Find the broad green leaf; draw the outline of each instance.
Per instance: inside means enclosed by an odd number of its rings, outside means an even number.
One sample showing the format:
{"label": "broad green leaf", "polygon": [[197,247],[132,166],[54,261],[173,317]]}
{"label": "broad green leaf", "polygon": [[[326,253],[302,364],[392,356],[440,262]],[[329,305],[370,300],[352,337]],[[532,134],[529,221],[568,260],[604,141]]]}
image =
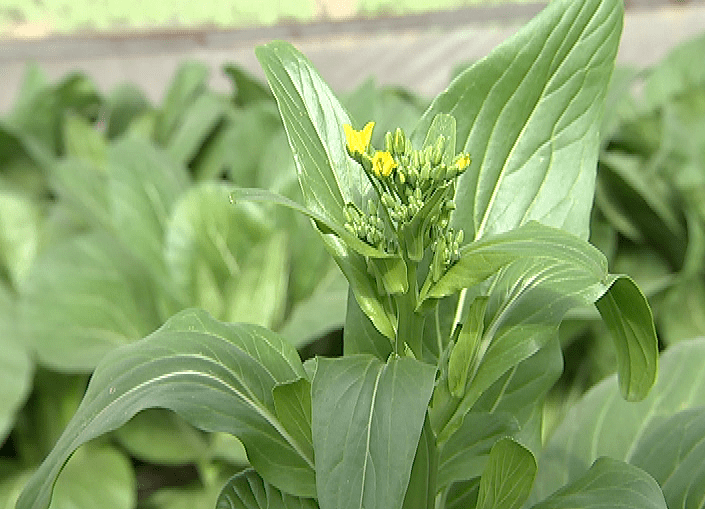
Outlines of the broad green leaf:
{"label": "broad green leaf", "polygon": [[478,297],[471,303],[467,319],[460,332],[458,339],[451,352],[448,363],[448,385],[452,395],[459,398],[463,396],[468,378],[473,379],[479,360],[478,356],[484,329],[484,319],[487,302],[487,297]]}
{"label": "broad green leaf", "polygon": [[[342,126],[352,122],[331,90],[305,56],[288,43],[274,41],[255,50],[277,102],[295,161],[306,206],[314,212],[341,226],[346,222],[342,210],[347,202],[360,203],[371,187],[363,169],[347,155],[345,139]],[[353,125],[357,130],[363,126]]]}
{"label": "broad green leaf", "polygon": [[284,493],[261,478],[256,471],[249,469],[232,477],[223,488],[217,500],[216,509],[317,509],[318,505],[314,499],[297,497]]}
{"label": "broad green leaf", "polygon": [[558,328],[567,310],[593,304],[605,291],[601,276],[596,276],[596,268],[600,268],[601,254],[597,258],[589,256],[590,251],[578,251],[567,256],[551,258],[547,249],[547,256],[534,258],[527,257],[515,261],[503,269],[492,285],[487,312],[487,321],[478,351],[478,366],[475,376],[468,384],[462,399],[442,399],[434,407],[433,424],[441,442],[445,440],[459,425],[463,417],[481,396],[501,375],[520,362],[529,357],[557,336]]}
{"label": "broad green leaf", "polygon": [[543,401],[563,372],[563,355],[559,341],[555,338],[530,357],[511,368],[484,391],[473,407],[470,415],[475,412],[505,413],[514,417],[519,423],[520,431],[514,436],[537,455],[543,447],[542,436],[543,426],[539,401]]}
{"label": "broad green leaf", "polygon": [[637,443],[630,463],[641,468],[650,474],[659,484],[669,507],[680,507],[686,509],[702,509],[705,505],[705,467],[702,460],[705,456],[705,405],[697,408],[682,411],[671,416],[653,420]]}
{"label": "broad green leaf", "polygon": [[20,131],[17,127],[7,122],[5,118],[0,118],[0,166],[3,170],[0,174],[0,188],[4,190],[17,191],[32,197],[44,198],[46,194],[46,169],[52,164],[53,156],[48,147],[29,135]]}
{"label": "broad green leaf", "polygon": [[187,108],[178,124],[169,138],[165,146],[170,155],[180,164],[188,165],[198,153],[224,118],[227,105],[224,100],[213,93],[202,93]]}
{"label": "broad green leaf", "polygon": [[529,495],[536,471],[536,461],[530,451],[515,441],[509,438],[504,438],[495,443],[490,450],[489,457],[480,480],[477,509],[520,509]]}
{"label": "broad green leaf", "polygon": [[539,462],[539,470],[535,486],[535,500],[539,500],[563,485],[579,478],[586,472],[591,462],[604,455],[620,460],[631,462],[637,450],[637,445],[653,423],[657,423],[677,412],[705,406],[705,339],[680,342],[672,346],[661,356],[658,381],[644,400],[637,402],[627,402],[621,397],[616,376],[610,377],[589,390],[570,410],[548,441]]}
{"label": "broad green leaf", "polygon": [[209,70],[203,62],[187,61],[181,65],[173,79],[166,93],[161,110],[155,125],[155,139],[160,145],[165,145],[178,126],[187,110],[197,97],[205,91]]}
{"label": "broad green leaf", "polygon": [[312,421],[311,384],[307,378],[301,378],[295,381],[274,386],[273,393],[274,404],[277,418],[284,428],[302,448],[307,457],[314,457],[311,426]]}
{"label": "broad green leaf", "polygon": [[594,247],[570,233],[534,222],[530,222],[511,231],[490,236],[462,246],[460,250],[460,258],[435,284],[428,280],[421,291],[421,299],[428,297],[436,298],[445,296],[480,283],[514,260],[531,258],[536,259],[553,260],[557,263],[569,263],[588,274],[598,283],[607,278],[607,263],[603,255]]}
{"label": "broad green leaf", "polygon": [[136,503],[136,483],[135,474],[129,459],[125,454],[113,447],[105,446],[83,446],[71,457],[66,466],[57,480],[50,509],[66,509],[99,507],[107,509],[132,509]]}
{"label": "broad green leaf", "polygon": [[435,439],[428,417],[426,417],[412,467],[407,490],[404,498],[403,509],[427,509],[435,507],[437,488],[438,465],[439,459]]}
{"label": "broad green leaf", "polygon": [[251,463],[265,479],[287,492],[301,496],[313,496],[316,492],[312,458],[304,456],[302,448],[276,419],[272,390],[276,385],[307,377],[295,349],[275,334],[261,327],[239,324],[224,324],[216,321],[203,311],[187,310],[173,317],[162,327],[144,340],[110,352],[97,367],[81,405],[54,448],[29,482],[18,503],[18,509],[44,509],[49,505],[53,483],[66,461],[76,448],[87,441],[120,427],[139,411],[146,408],[161,407],[173,410],[195,426],[206,431],[229,432],[239,437],[245,445]]}
{"label": "broad green leaf", "polygon": [[63,127],[63,142],[66,156],[76,158],[99,165],[105,161],[107,148],[105,139],[102,133],[94,126],[85,119],[75,114],[68,113],[64,116]]}
{"label": "broad green leaf", "polygon": [[380,332],[371,321],[369,317],[360,307],[360,306],[350,291],[347,301],[347,309],[343,331],[344,337],[344,355],[363,354],[371,354],[382,360],[386,360],[392,352],[392,345],[389,339]]}
{"label": "broad green leaf", "polygon": [[93,233],[73,237],[52,246],[39,256],[20,289],[19,316],[39,362],[60,371],[79,372],[91,371],[106,353],[118,346],[139,339],[159,326],[160,320],[148,274],[140,264],[119,244],[106,233]]}
{"label": "broad green leaf", "polygon": [[209,445],[207,436],[199,430],[195,429],[182,418],[176,414],[167,410],[154,408],[141,411],[137,414],[124,425],[116,430],[114,435],[118,442],[131,456],[150,463],[165,465],[182,465],[203,459],[207,453]]}
{"label": "broad green leaf", "polygon": [[563,488],[542,502],[534,506],[533,509],[597,509],[607,507],[618,507],[626,509],[668,509],[662,493],[657,483],[645,472],[631,465],[609,458],[599,458],[585,474],[569,485]]}
{"label": "broad green leaf", "polygon": [[456,116],[458,149],[470,153],[473,163],[459,180],[454,225],[464,230],[467,238],[477,238],[510,230],[533,219],[568,231],[587,239],[599,143],[599,132],[607,87],[612,71],[622,26],[623,6],[620,0],[553,1],[516,34],[458,76],[432,103],[415,129],[414,140],[420,142],[436,114],[445,113]]}
{"label": "broad green leaf", "polygon": [[446,509],[462,509],[473,508],[476,506],[479,492],[479,484],[480,478],[478,477],[470,481],[456,482],[444,493],[444,505]]}
{"label": "broad green leaf", "polygon": [[626,400],[633,401],[644,399],[655,382],[658,369],[658,343],[651,310],[645,297],[633,280],[625,276],[617,276],[604,294],[594,303],[613,337],[617,355],[620,391]]}
{"label": "broad green leaf", "polygon": [[357,355],[334,359],[320,358],[312,384],[313,438],[316,462],[317,494],[321,507],[341,509],[350,508],[401,508],[409,479],[435,377],[435,368],[410,358],[391,358],[386,364],[371,355]]}
{"label": "broad green leaf", "polygon": [[519,423],[512,415],[502,412],[489,413],[485,412],[471,412],[466,415],[460,428],[445,442],[440,446],[440,453],[438,477],[438,485],[440,489],[450,486],[453,482],[468,480],[481,476],[493,445],[501,438],[514,435],[519,429]]}

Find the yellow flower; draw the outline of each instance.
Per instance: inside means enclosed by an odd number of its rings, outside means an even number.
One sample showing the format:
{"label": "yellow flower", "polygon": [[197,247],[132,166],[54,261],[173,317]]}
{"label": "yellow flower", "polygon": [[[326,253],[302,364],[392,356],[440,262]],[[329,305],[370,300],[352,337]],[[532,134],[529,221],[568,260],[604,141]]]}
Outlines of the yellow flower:
{"label": "yellow flower", "polygon": [[347,143],[348,149],[351,155],[357,153],[361,154],[365,154],[369,146],[372,133],[375,123],[371,121],[367,123],[361,131],[356,131],[349,124],[344,124],[343,127]]}
{"label": "yellow flower", "polygon": [[397,167],[397,164],[394,160],[390,152],[384,151],[377,151],[372,158],[372,168],[374,173],[378,176],[387,177],[391,174],[393,169]]}
{"label": "yellow flower", "polygon": [[460,156],[459,156],[456,162],[456,166],[461,172],[469,166],[471,162],[471,158],[469,154],[464,154]]}

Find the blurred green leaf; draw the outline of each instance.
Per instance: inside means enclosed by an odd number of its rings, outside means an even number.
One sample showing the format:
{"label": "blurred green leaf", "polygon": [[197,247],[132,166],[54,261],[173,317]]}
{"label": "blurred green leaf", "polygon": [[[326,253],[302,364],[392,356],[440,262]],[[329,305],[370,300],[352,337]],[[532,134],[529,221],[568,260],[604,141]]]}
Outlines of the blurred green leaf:
{"label": "blurred green leaf", "polygon": [[705,337],[705,283],[701,276],[680,279],[666,294],[661,307],[658,321],[660,337],[667,346],[679,341],[700,337]]}
{"label": "blurred green leaf", "polygon": [[159,313],[156,308],[154,290],[149,273],[128,251],[107,234],[97,232],[74,237],[49,247],[37,260],[20,289],[19,309],[21,322],[24,326],[40,363],[61,371],[90,371],[105,354],[117,346],[139,339],[159,326]]}
{"label": "blurred green leaf", "polygon": [[274,98],[270,91],[261,81],[250,74],[242,68],[232,63],[228,63],[223,66],[223,72],[232,82],[235,88],[234,95],[235,104],[239,106],[244,106],[259,101],[272,101]]}
{"label": "blurred green leaf", "polygon": [[312,295],[296,304],[279,330],[280,334],[298,348],[334,330],[343,328],[347,309],[348,285],[347,281],[337,269],[330,270],[322,279]]}
{"label": "blurred green leaf", "polygon": [[15,424],[16,414],[24,403],[31,389],[34,364],[31,355],[17,326],[16,301],[14,293],[4,284],[0,281],[0,443],[4,443],[5,439]]}
{"label": "blurred green leaf", "polygon": [[539,470],[535,485],[535,500],[543,498],[565,484],[580,478],[588,469],[590,463],[599,457],[606,456],[631,463],[638,443],[653,423],[660,422],[675,412],[705,406],[705,362],[705,339],[678,342],[661,355],[659,379],[647,397],[639,402],[627,402],[621,397],[616,376],[610,377],[589,390],[570,410],[548,441],[539,462]]}
{"label": "blurred green leaf", "polygon": [[105,162],[107,147],[103,134],[99,131],[84,118],[72,113],[68,113],[64,116],[63,125],[63,142],[65,149],[65,155],[69,157],[75,157],[99,165]]}
{"label": "blurred green leaf", "polygon": [[206,90],[206,83],[209,71],[204,63],[193,61],[188,61],[181,64],[174,77],[166,93],[154,127],[155,140],[161,145],[166,145],[181,122],[185,113],[196,99],[200,95]]}
{"label": "blurred green leaf", "polygon": [[227,105],[224,99],[212,93],[204,92],[193,100],[183,113],[181,119],[173,129],[172,133],[165,145],[167,150],[174,160],[180,164],[188,165],[198,153],[223,120],[226,111]]}
{"label": "blurred green leaf", "polygon": [[143,92],[133,85],[129,84],[123,84],[116,87],[107,98],[104,113],[105,117],[98,120],[107,124],[104,126],[107,139],[114,139],[126,132],[131,122],[150,109],[151,105]]}
{"label": "blurred green leaf", "polygon": [[608,506],[629,509],[668,509],[657,483],[645,472],[626,463],[609,458],[599,458],[585,474],[572,483],[533,507],[533,509],[596,509]]}
{"label": "blurred green leaf", "polygon": [[203,459],[208,454],[209,444],[207,436],[202,432],[194,428],[183,419],[176,414],[166,409],[145,409],[137,414],[124,425],[116,430],[114,434],[118,442],[133,457],[149,463],[165,465],[179,465]]}
{"label": "blurred green leaf", "polygon": [[5,280],[12,288],[18,288],[27,275],[33,263],[39,248],[41,221],[41,215],[39,207],[26,197],[18,193],[6,192],[0,189],[0,281]]}
{"label": "blurred green leaf", "polygon": [[51,509],[69,509],[79,507],[99,507],[107,509],[132,509],[136,504],[136,481],[132,467],[128,458],[120,451],[112,447],[105,445],[101,446],[85,446],[77,450],[71,457],[57,480],[51,505]]}
{"label": "blurred green leaf", "polygon": [[681,411],[670,416],[652,420],[635,446],[630,463],[648,472],[659,484],[669,507],[681,507],[685,509],[702,509],[705,498],[705,471],[702,460],[705,455],[705,406]]}

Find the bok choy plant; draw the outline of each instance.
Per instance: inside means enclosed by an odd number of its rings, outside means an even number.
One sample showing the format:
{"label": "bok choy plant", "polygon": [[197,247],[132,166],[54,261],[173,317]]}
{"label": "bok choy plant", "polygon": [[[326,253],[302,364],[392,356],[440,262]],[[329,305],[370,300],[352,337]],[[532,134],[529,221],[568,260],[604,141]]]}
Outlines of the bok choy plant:
{"label": "bok choy plant", "polygon": [[17,509],[48,508],[54,484],[68,458],[80,445],[119,427],[143,409],[159,406],[173,410],[199,429],[231,433],[243,442],[251,468],[229,479],[218,498],[217,508],[519,508],[529,503],[539,507],[666,507],[661,489],[651,474],[621,458],[580,458],[559,486],[534,485],[543,470],[541,416],[544,397],[562,371],[558,328],[567,310],[595,306],[613,335],[618,361],[618,388],[625,401],[644,400],[657,379],[658,347],[651,311],[643,294],[629,276],[609,274],[605,257],[587,242],[599,146],[599,130],[621,30],[623,7],[619,0],[555,1],[513,37],[458,76],[430,105],[412,131],[375,132],[375,119],[352,119],[310,62],[287,42],[272,42],[256,50],[275,98],[295,160],[303,204],[265,190],[237,189],[229,196],[233,202],[260,201],[275,203],[305,213],[349,283],[343,357],[301,360],[295,348],[275,332],[253,324],[220,322],[201,310],[180,311],[149,337],[108,353],[97,366],[81,405],[54,448],[26,486]]}

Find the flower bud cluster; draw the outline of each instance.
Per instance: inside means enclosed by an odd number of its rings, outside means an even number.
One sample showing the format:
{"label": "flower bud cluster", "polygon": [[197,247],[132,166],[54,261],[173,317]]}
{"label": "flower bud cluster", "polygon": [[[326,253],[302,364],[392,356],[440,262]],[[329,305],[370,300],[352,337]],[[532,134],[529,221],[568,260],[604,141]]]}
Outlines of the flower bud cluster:
{"label": "flower bud cluster", "polygon": [[455,232],[450,226],[450,216],[455,207],[453,200],[456,178],[466,170],[470,163],[469,155],[462,153],[451,157],[445,152],[454,150],[442,134],[432,143],[419,150],[415,149],[401,128],[385,134],[385,151],[376,151],[369,143],[374,123],[368,123],[362,131],[355,131],[349,126],[345,126],[348,153],[363,167],[379,198],[378,204],[371,201],[365,214],[353,204],[348,204],[345,210],[346,228],[360,239],[391,254],[401,254],[408,259],[419,261],[429,247],[432,253],[431,270],[435,280],[459,257],[459,247],[463,239],[463,231]]}
{"label": "flower bud cluster", "polygon": [[368,204],[368,213],[362,213],[353,203],[348,203],[344,210],[344,215],[346,220],[345,227],[349,232],[371,245],[385,250],[387,246],[387,238],[384,231],[384,220],[377,215],[377,207],[371,200]]}

